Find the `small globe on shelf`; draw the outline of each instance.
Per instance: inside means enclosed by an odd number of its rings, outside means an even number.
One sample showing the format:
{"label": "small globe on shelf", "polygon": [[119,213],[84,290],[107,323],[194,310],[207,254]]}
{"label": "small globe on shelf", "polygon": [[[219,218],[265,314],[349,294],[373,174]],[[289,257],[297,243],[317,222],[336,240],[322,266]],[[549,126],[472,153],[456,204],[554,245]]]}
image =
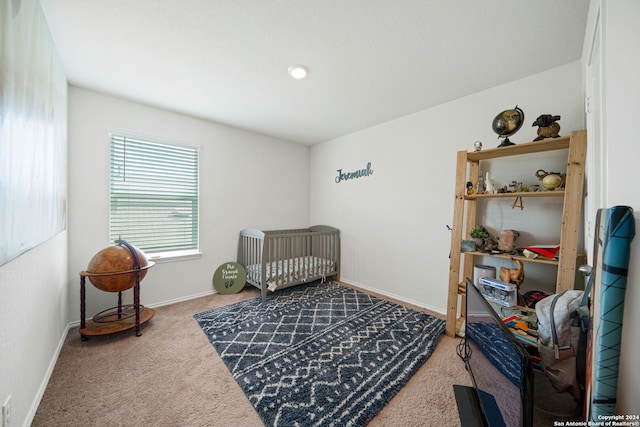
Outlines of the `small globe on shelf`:
{"label": "small globe on shelf", "polygon": [[512,145],[516,145],[508,139],[509,137],[516,133],[523,125],[525,116],[523,110],[516,105],[513,109],[505,110],[501,112],[493,119],[492,126],[493,131],[498,135],[498,138],[504,138],[504,141],[497,147],[502,147]]}

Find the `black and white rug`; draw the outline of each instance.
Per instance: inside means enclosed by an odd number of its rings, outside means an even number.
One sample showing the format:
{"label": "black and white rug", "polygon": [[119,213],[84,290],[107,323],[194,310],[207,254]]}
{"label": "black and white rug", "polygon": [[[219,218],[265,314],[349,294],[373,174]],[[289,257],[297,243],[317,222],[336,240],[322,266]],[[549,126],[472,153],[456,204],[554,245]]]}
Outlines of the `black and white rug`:
{"label": "black and white rug", "polygon": [[334,283],[313,283],[283,290],[271,295],[265,304],[260,297],[193,315],[267,426],[363,426],[382,409],[432,353],[445,326],[445,321]]}

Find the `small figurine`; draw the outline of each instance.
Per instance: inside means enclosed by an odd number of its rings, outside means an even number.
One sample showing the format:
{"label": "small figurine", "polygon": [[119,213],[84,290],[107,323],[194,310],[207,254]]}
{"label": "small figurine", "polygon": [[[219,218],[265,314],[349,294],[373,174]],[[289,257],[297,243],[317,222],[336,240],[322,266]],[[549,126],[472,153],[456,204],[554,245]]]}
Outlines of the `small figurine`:
{"label": "small figurine", "polygon": [[516,284],[519,288],[524,280],[524,266],[521,260],[511,258],[518,266],[517,268],[513,269],[509,269],[505,267],[500,267],[500,278],[503,282]]}
{"label": "small figurine", "polygon": [[486,173],[485,181],[485,185],[486,193],[488,194],[492,194],[496,193],[496,189],[493,182],[490,178],[489,172]]}
{"label": "small figurine", "polygon": [[491,251],[495,250],[497,246],[495,240],[492,238],[487,238],[483,240],[485,241],[484,245],[484,251]]}
{"label": "small figurine", "polygon": [[546,138],[559,138],[560,125],[556,122],[562,117],[558,115],[542,114],[533,122],[532,126],[538,126],[537,135],[539,136],[533,140],[538,141],[542,140]]}
{"label": "small figurine", "polygon": [[479,194],[483,194],[486,192],[486,188],[484,180],[484,178],[481,174],[478,178],[476,189],[476,193]]}
{"label": "small figurine", "polygon": [[524,306],[525,302],[520,292],[520,286],[522,285],[525,276],[524,271],[524,267],[523,262],[517,259],[512,258],[510,259],[517,264],[517,268],[511,269],[504,267],[500,267],[500,272],[499,276],[502,281],[507,283],[511,283],[516,285],[518,290],[517,293],[517,297],[518,305]]}

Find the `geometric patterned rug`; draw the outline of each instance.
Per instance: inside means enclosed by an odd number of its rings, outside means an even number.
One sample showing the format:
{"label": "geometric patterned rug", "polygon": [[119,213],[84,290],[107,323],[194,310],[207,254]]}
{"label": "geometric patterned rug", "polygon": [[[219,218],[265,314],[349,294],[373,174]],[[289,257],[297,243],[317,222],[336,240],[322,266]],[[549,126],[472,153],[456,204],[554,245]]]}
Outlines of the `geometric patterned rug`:
{"label": "geometric patterned rug", "polygon": [[379,412],[431,355],[445,326],[444,320],[398,305],[332,282],[301,285],[272,293],[264,304],[260,297],[193,315],[264,422],[268,426],[364,426]]}

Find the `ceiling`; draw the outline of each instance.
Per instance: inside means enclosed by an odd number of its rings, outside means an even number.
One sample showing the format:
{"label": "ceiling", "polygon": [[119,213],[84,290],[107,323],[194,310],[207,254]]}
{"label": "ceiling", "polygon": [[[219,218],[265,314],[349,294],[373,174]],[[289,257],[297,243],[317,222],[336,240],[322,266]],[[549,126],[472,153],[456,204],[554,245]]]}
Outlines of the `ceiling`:
{"label": "ceiling", "polygon": [[[40,0],[70,84],[308,145],[325,141],[580,59],[582,51],[589,1],[577,0],[201,0]],[[306,80],[296,81],[287,74],[288,66],[299,63],[311,69]]]}

